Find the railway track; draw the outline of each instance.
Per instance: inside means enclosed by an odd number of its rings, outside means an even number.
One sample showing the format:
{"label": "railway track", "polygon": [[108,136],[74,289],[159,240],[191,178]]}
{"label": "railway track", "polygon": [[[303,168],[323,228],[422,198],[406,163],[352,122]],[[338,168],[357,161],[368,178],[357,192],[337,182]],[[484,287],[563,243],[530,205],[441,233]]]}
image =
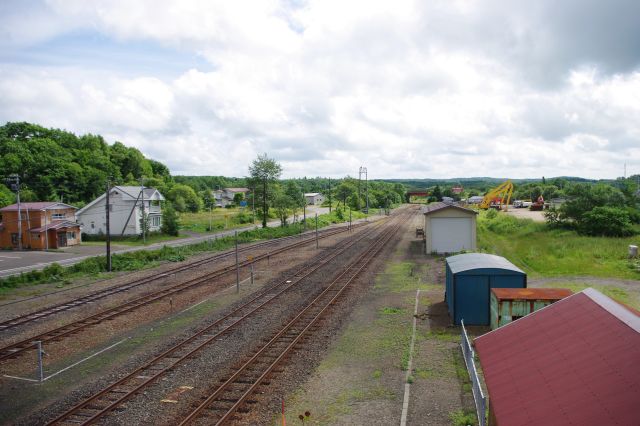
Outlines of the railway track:
{"label": "railway track", "polygon": [[238,411],[262,383],[270,381],[270,376],[296,348],[304,337],[318,327],[318,323],[330,310],[331,306],[337,302],[349,286],[369,264],[403,224],[399,221],[386,231],[363,253],[353,262],[324,290],[266,343],[261,347],[254,350],[254,355],[237,367],[230,377],[214,390],[210,395],[182,420],[179,426],[196,423],[221,425],[234,418]]}
{"label": "railway track", "polygon": [[164,375],[195,355],[198,351],[219,341],[221,336],[230,332],[261,309],[273,302],[295,287],[304,279],[334,259],[342,255],[348,249],[369,236],[377,230],[379,225],[375,225],[350,240],[341,242],[335,249],[323,254],[311,263],[300,268],[285,280],[269,287],[243,304],[183,341],[154,358],[150,361],[91,397],[62,414],[47,424],[89,424],[103,417]]}
{"label": "railway track", "polygon": [[[187,265],[181,265],[154,276],[146,277],[106,289],[95,292],[85,296],[62,303],[54,305],[32,312],[0,322],[0,331],[4,331],[22,325],[32,322],[97,301],[104,298],[131,290],[143,285],[148,284],[171,275],[196,268],[234,255],[235,251],[232,251],[211,256],[191,263]],[[288,241],[300,241],[300,236],[295,235],[257,243],[239,249],[240,253],[276,245]],[[324,238],[346,231],[346,225],[336,229],[321,231],[320,236]],[[309,241],[315,239],[315,233],[306,233],[304,240]]]}
{"label": "railway track", "polygon": [[[210,282],[214,279],[236,270],[236,265],[234,264],[219,269],[202,277],[198,277],[146,295],[138,297],[126,302],[92,315],[14,343],[0,349],[0,361],[16,358],[28,351],[35,349],[35,342],[40,341],[44,343],[60,340],[68,336],[76,334],[88,328],[130,312],[160,300]],[[256,256],[250,260],[239,262],[239,267],[243,267],[277,254],[308,244],[312,239],[298,239],[298,241],[286,246]],[[323,237],[327,237],[345,230],[337,230],[333,233],[326,233]]]}

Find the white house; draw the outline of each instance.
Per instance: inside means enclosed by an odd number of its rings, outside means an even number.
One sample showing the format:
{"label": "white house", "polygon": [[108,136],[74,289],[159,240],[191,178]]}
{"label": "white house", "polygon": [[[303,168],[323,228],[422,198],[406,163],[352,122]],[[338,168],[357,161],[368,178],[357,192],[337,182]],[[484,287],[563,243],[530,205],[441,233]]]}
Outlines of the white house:
{"label": "white house", "polygon": [[[142,233],[141,220],[143,202],[144,204],[144,212],[149,220],[149,232],[160,231],[162,214],[161,203],[165,199],[159,191],[153,188],[145,188],[141,191],[142,187],[136,186],[113,186],[109,195],[110,234],[115,236],[124,235],[138,235]],[[76,221],[82,225],[82,232],[91,235],[106,234],[106,194],[103,194],[76,212]]]}
{"label": "white house", "polygon": [[226,206],[234,203],[234,199],[235,195],[239,193],[243,194],[244,199],[250,191],[248,188],[225,188],[221,190],[216,190],[212,191],[213,196],[215,200],[216,207],[226,207]]}
{"label": "white house", "polygon": [[476,250],[476,217],[478,213],[476,211],[453,204],[440,202],[438,203],[433,203],[423,207],[424,220],[425,246],[426,253],[452,253],[459,252],[463,250]]}
{"label": "white house", "polygon": [[305,193],[304,196],[308,205],[321,205],[324,201],[324,196],[320,193]]}

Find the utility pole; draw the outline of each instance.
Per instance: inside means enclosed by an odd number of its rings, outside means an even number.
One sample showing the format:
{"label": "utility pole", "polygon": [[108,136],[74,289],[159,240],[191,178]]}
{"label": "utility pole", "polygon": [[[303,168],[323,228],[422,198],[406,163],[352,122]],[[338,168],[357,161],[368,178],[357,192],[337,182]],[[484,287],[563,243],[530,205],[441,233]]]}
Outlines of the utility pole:
{"label": "utility pole", "polygon": [[45,243],[45,251],[47,251],[49,247],[48,246],[48,238],[47,219],[47,208],[43,209],[44,213],[44,225]]}
{"label": "utility pole", "polygon": [[141,202],[142,223],[141,221],[142,229],[143,241],[143,245],[146,245],[146,228],[147,224],[145,216],[144,196],[144,192],[143,177],[140,178],[141,186],[141,198],[142,204]]}
{"label": "utility pole", "polygon": [[330,178],[328,179],[329,187],[328,195],[329,199],[329,212],[331,215],[332,209],[332,191],[331,184],[331,180]]}
{"label": "utility pole", "polygon": [[303,213],[304,229],[306,232],[306,207],[307,203],[306,198],[304,194],[304,189],[302,193],[303,201]]}
{"label": "utility pole", "polygon": [[252,191],[252,223],[255,227],[255,192],[256,188],[254,184]]}
{"label": "utility pole", "polygon": [[315,224],[316,248],[317,249],[319,248],[318,233],[318,215],[316,212],[315,217]]}
{"label": "utility pole", "polygon": [[235,234],[235,250],[236,270],[236,291],[238,294],[240,290],[239,285],[240,281],[239,274],[239,269],[238,248],[238,233],[236,229]]}
{"label": "utility pole", "polygon": [[366,212],[368,215],[369,210],[369,206],[368,189],[368,175],[366,167],[364,170],[365,172],[365,184],[366,202]]}
{"label": "utility pole", "polygon": [[212,230],[212,207],[210,203],[209,208],[210,213],[209,220],[209,232],[213,231]]}
{"label": "utility pole", "polygon": [[111,272],[112,268],[111,259],[111,245],[110,222],[110,181],[111,180],[107,179],[106,188],[106,203],[105,207],[106,219],[106,252],[107,268],[107,272]]}
{"label": "utility pole", "polygon": [[358,210],[360,210],[360,201],[361,193],[360,186],[361,178],[364,173],[365,176],[365,181],[366,203],[366,211],[368,214],[368,185],[367,168],[363,166],[362,165],[359,169],[358,188]]}
{"label": "utility pole", "polygon": [[18,249],[22,251],[22,220],[21,213],[20,190],[20,178],[18,174],[13,174],[8,177],[11,183],[11,189],[16,191],[17,202],[18,212]]}

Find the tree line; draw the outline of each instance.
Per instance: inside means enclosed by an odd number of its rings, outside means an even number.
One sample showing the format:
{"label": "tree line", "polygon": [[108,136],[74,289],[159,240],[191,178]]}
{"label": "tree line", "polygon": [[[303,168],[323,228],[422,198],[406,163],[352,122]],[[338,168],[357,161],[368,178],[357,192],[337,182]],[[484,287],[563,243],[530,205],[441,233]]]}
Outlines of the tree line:
{"label": "tree line", "polygon": [[[167,166],[155,160],[146,158],[141,152],[118,141],[110,145],[99,135],[88,134],[79,136],[65,130],[49,128],[26,122],[9,122],[0,128],[0,169],[5,179],[16,173],[21,179],[21,201],[61,201],[80,208],[103,193],[108,179],[112,185],[143,185],[158,189],[177,212],[195,212],[214,207],[215,203],[212,191],[229,187],[245,187],[250,189],[249,205],[261,210],[272,208],[283,222],[305,204],[303,193],[320,192],[330,201],[334,201],[341,210],[348,208],[361,210],[365,207],[367,188],[370,208],[376,208],[402,202],[405,190],[403,184],[370,181],[367,186],[353,178],[333,179],[318,177],[312,178],[280,179],[282,169],[278,162],[265,156],[259,156],[249,167],[247,177],[201,176],[172,176]],[[15,195],[8,187],[5,180],[0,180],[0,207],[15,203]],[[266,187],[260,175],[260,167],[268,166],[266,172],[270,173]]]}

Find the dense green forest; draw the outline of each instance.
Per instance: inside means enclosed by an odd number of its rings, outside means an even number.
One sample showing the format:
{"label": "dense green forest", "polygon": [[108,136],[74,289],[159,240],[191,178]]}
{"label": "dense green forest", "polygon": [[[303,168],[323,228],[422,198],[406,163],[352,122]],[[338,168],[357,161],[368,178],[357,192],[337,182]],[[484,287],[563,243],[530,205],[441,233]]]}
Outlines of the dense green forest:
{"label": "dense green forest", "polygon": [[[142,176],[161,183],[170,182],[171,178],[168,168],[159,162],[145,158],[141,152],[119,142],[109,145],[101,136],[89,134],[78,137],[73,133],[57,129],[48,129],[31,123],[8,123],[0,128],[0,168],[4,179],[13,174],[19,175],[21,182],[21,200],[26,201],[46,201],[59,200],[79,206],[85,204],[104,192],[107,180],[110,176],[114,184],[139,184]],[[14,202],[14,196],[5,185],[0,185],[0,204],[5,205]]]}
{"label": "dense green forest", "polygon": [[[15,195],[7,186],[5,179],[16,173],[21,179],[21,201],[61,201],[81,207],[103,193],[108,179],[115,185],[144,185],[156,188],[170,201],[179,212],[195,212],[213,205],[211,190],[228,187],[252,187],[251,179],[219,176],[171,176],[169,169],[162,163],[145,157],[139,150],[125,146],[122,142],[107,143],[102,136],[90,134],[79,136],[65,130],[45,128],[35,124],[22,122],[6,124],[0,128],[0,167],[2,171],[0,187],[0,207],[16,202]],[[356,179],[347,177],[339,180],[318,177],[281,180],[273,187],[273,198],[283,193],[321,192],[328,196],[335,194],[336,202],[345,203],[353,208],[364,208],[368,194],[370,208],[382,207],[404,201],[405,188],[402,184],[370,181],[366,191],[363,183],[359,185]]]}

